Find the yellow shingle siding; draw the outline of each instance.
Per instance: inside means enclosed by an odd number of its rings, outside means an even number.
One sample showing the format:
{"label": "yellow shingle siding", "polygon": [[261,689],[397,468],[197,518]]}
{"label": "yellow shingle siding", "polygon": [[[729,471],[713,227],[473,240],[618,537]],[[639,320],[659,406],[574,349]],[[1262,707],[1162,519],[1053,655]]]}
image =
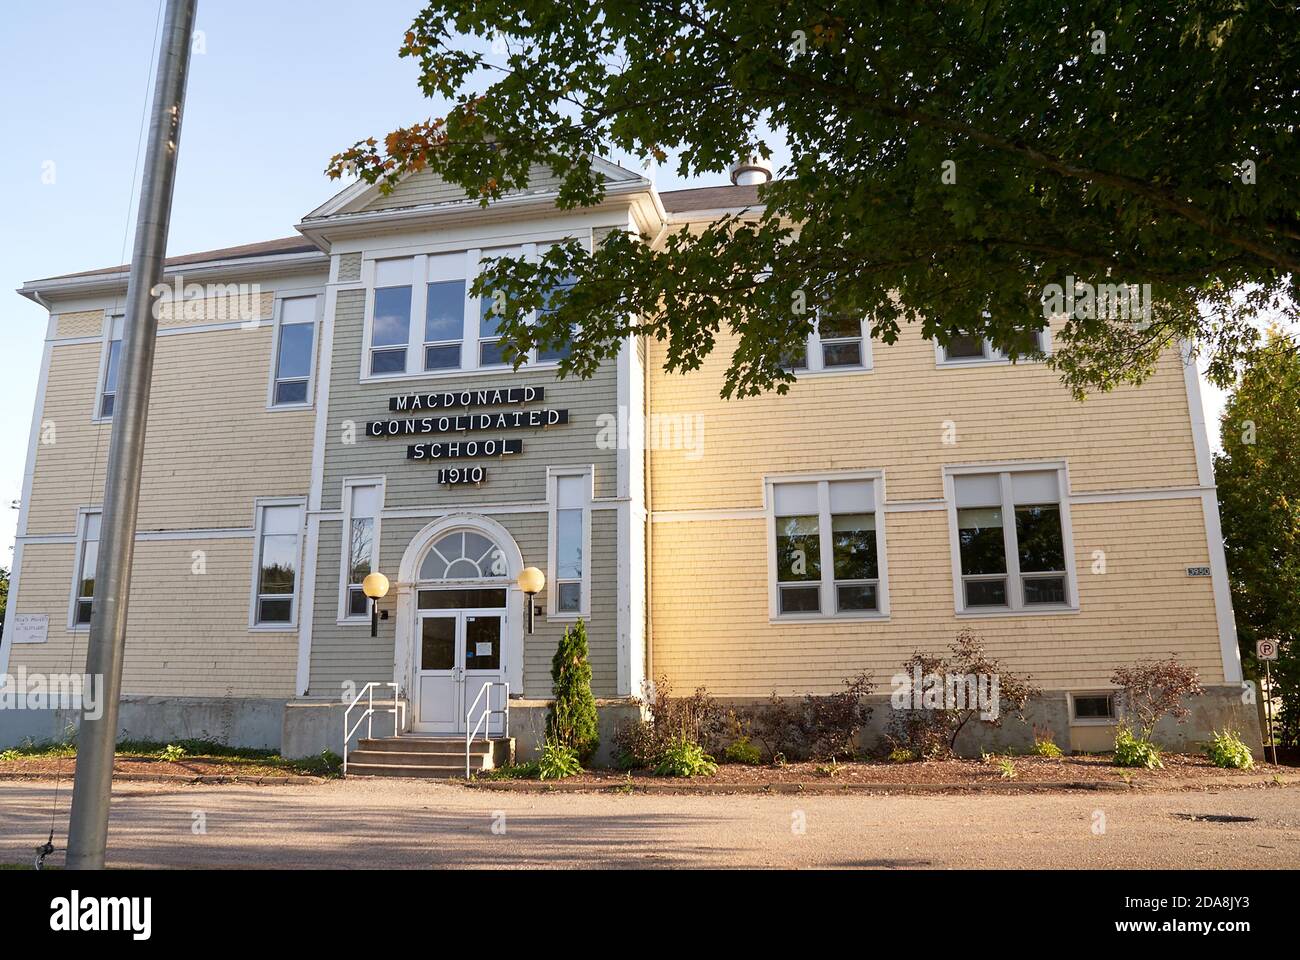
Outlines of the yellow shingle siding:
{"label": "yellow shingle siding", "polygon": [[[751,696],[832,691],[845,678],[865,669],[874,675],[878,692],[888,692],[889,679],[915,650],[943,652],[962,628],[972,628],[1011,669],[1030,673],[1044,689],[1104,688],[1116,663],[1175,654],[1200,670],[1204,682],[1224,681],[1210,579],[1185,577],[1185,567],[1209,562],[1200,499],[1179,499],[1075,505],[1071,507],[1080,613],[966,618],[955,616],[947,515],[943,510],[889,513],[886,520],[891,615],[888,621],[782,623],[769,620],[767,535],[765,519],[654,523],[653,615],[655,672],[669,677],[678,691],[703,685],[716,695]],[[1105,550],[1106,573],[1093,574],[1094,550]]]}
{"label": "yellow shingle siding", "polygon": [[[651,339],[648,366],[654,415],[703,416],[704,456],[692,461],[680,451],[652,452],[653,504],[658,511],[761,506],[763,474],[873,467],[887,470],[887,495],[893,500],[942,498],[942,467],[947,464],[1023,459],[1067,459],[1073,492],[1194,486],[1198,481],[1181,361],[1172,351],[1162,360],[1154,377],[1140,389],[1124,388],[1077,403],[1061,385],[1056,374],[1040,363],[936,368],[934,345],[909,326],[895,345],[873,344],[873,371],[804,377],[786,396],[771,395],[723,402],[718,395],[734,341],[724,337],[699,371],[679,376],[664,373],[665,344]],[[957,443],[943,443],[953,429]]]}
{"label": "yellow shingle siding", "polygon": [[56,319],[54,336],[60,339],[67,339],[102,335],[104,310],[92,310],[66,313],[57,315]]}
{"label": "yellow shingle siding", "polygon": [[[247,628],[254,544],[252,536],[226,539],[139,541],[135,549],[122,693],[129,696],[292,696],[296,671],[297,631],[251,631]],[[27,544],[24,548],[19,594],[11,602],[14,612],[49,614],[47,643],[14,645],[9,668],[45,672],[81,672],[85,666],[87,634],[66,629],[75,547],[70,544]],[[204,573],[195,573],[195,551],[202,551]]]}
{"label": "yellow shingle siding", "polygon": [[[271,324],[256,327],[202,331],[160,337],[157,344],[138,523],[139,530],[252,527],[254,500],[257,496],[303,496],[309,486],[314,415],[312,410],[266,410],[273,335]],[[77,507],[100,503],[111,426],[92,423],[102,351],[99,344],[54,345],[41,421],[55,442],[38,444],[27,533],[32,534],[73,533]]]}

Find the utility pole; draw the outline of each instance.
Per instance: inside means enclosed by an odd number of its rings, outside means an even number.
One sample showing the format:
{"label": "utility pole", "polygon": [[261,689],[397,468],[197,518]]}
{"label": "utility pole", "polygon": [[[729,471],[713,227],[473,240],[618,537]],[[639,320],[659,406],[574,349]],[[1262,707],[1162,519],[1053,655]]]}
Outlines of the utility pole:
{"label": "utility pole", "polygon": [[99,718],[86,717],[83,701],[66,864],[69,869],[100,869],[104,867],[131,574],[146,425],[157,332],[153,289],[161,283],[172,203],[177,154],[197,0],[168,0],[162,33],[127,294],[121,361],[103,498],[100,547],[96,567],[86,670],[88,681],[97,687],[102,708]]}

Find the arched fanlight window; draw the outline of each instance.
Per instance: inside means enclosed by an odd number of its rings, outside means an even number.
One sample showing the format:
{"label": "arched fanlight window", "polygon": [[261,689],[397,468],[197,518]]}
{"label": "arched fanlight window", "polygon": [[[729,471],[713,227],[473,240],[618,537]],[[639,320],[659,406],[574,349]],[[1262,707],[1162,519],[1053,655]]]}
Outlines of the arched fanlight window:
{"label": "arched fanlight window", "polygon": [[472,580],[505,578],[508,574],[504,552],[494,543],[483,535],[470,531],[457,531],[441,538],[431,546],[421,565],[418,576],[421,581],[434,580]]}

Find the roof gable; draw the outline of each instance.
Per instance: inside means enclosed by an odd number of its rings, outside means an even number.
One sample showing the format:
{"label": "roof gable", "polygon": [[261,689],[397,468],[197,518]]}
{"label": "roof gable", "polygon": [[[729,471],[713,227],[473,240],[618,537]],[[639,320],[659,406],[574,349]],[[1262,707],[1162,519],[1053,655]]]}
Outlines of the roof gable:
{"label": "roof gable", "polygon": [[[448,204],[477,204],[478,200],[467,196],[464,188],[427,169],[405,175],[386,195],[378,185],[359,181],[346,188],[303,219],[311,220],[345,214],[366,213]],[[561,181],[545,164],[535,164],[530,169],[528,187],[507,193],[509,197],[542,196],[558,192]],[[601,158],[593,158],[593,166],[607,184],[642,183],[649,187],[649,181],[640,175]]]}

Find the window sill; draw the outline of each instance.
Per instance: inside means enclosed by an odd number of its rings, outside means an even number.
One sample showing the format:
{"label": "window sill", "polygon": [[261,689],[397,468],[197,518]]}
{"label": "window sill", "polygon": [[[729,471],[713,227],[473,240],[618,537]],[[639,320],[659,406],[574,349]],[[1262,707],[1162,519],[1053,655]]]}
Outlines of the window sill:
{"label": "window sill", "polygon": [[797,381],[807,378],[820,379],[841,376],[848,376],[865,374],[874,372],[874,366],[845,366],[841,367],[824,368],[819,370],[802,369],[788,371],[795,376]]}
{"label": "window sill", "polygon": [[940,369],[949,368],[981,367],[990,366],[1013,366],[1025,364],[1045,363],[1046,357],[1021,357],[1014,361],[1004,357],[996,358],[968,358],[936,361],[936,367]]}
{"label": "window sill", "polygon": [[820,625],[839,623],[872,622],[888,622],[892,618],[886,613],[874,613],[846,614],[811,614],[801,615],[789,614],[769,617],[769,625],[790,625],[797,624]]}
{"label": "window sill", "polygon": [[290,623],[285,623],[263,624],[251,624],[248,629],[250,633],[282,633],[293,632],[298,629],[296,622]]}
{"label": "window sill", "polygon": [[1070,726],[1101,727],[1112,727],[1118,725],[1118,720],[1111,718],[1072,718],[1069,722]]}
{"label": "window sill", "polygon": [[1007,607],[956,611],[955,616],[959,618],[1010,618],[1028,616],[1043,616],[1077,614],[1081,611],[1077,607],[1045,605],[1041,607],[1032,607],[1015,609]]}
{"label": "window sill", "polygon": [[269,412],[290,411],[300,411],[312,409],[314,405],[311,401],[302,403],[267,404],[265,409]]}
{"label": "window sill", "polygon": [[450,379],[479,376],[523,375],[533,371],[553,372],[559,368],[559,361],[539,361],[523,365],[517,371],[508,365],[503,365],[462,369],[413,373],[371,374],[363,376],[358,381],[363,384],[397,382],[407,380],[417,381]]}

